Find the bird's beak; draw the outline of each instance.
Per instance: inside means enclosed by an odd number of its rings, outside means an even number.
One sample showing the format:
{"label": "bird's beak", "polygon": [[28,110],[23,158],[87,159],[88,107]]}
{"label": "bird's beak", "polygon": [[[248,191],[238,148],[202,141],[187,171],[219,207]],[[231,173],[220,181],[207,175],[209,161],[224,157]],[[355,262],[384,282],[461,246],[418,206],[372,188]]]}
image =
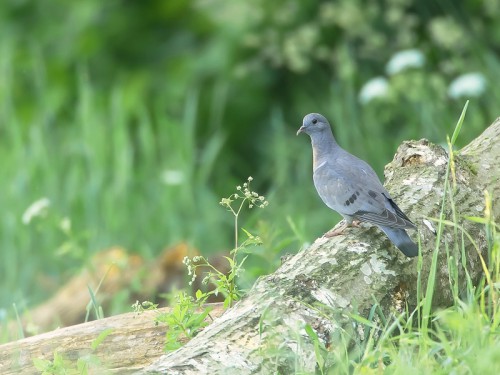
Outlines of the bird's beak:
{"label": "bird's beak", "polygon": [[297,132],[296,135],[300,135],[299,134],[304,132],[305,131],[305,127],[306,126],[302,125]]}

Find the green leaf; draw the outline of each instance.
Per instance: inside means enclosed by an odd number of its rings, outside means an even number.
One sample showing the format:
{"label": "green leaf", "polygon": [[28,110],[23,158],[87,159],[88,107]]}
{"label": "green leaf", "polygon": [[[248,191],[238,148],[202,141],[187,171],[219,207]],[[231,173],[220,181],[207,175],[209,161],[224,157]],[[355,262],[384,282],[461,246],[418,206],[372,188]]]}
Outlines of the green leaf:
{"label": "green leaf", "polygon": [[469,102],[469,100],[467,100],[465,104],[459,119],[454,130],[451,140],[451,144],[454,145],[456,140],[457,139],[461,129],[464,119],[467,109]]}
{"label": "green leaf", "polygon": [[306,332],[311,340],[314,346],[315,355],[318,366],[321,372],[322,374],[325,363],[325,357],[327,353],[326,349],[324,345],[319,338],[317,334],[312,327],[308,324],[306,324],[304,328]]}
{"label": "green leaf", "polygon": [[197,331],[209,324],[204,322],[205,318],[207,317],[211,310],[211,308],[206,308],[202,313],[198,313],[193,315],[187,322],[186,325],[193,329],[195,331]]}
{"label": "green leaf", "polygon": [[207,293],[205,293],[198,289],[196,292],[195,296],[197,300],[199,300],[206,299],[207,295]]}
{"label": "green leaf", "polygon": [[39,371],[43,372],[49,370],[52,366],[52,362],[48,360],[39,358],[34,358],[33,360],[33,364],[35,368]]}
{"label": "green leaf", "polygon": [[232,258],[225,256],[224,257],[228,262],[231,270],[232,269],[234,268],[234,262]]}
{"label": "green leaf", "polygon": [[179,349],[182,345],[178,340],[178,338],[173,339],[173,338],[169,340],[167,339],[165,343],[164,350],[167,351],[173,351]]}
{"label": "green leaf", "polygon": [[111,328],[107,328],[100,333],[96,339],[92,341],[91,346],[91,348],[94,352],[97,348],[106,338],[108,336],[113,332],[113,329]]}
{"label": "green leaf", "polygon": [[89,364],[90,363],[85,360],[81,358],[80,357],[77,361],[77,370],[79,375],[88,375]]}
{"label": "green leaf", "polygon": [[490,224],[490,221],[487,219],[482,217],[468,216],[464,216],[465,219],[470,221],[482,224]]}
{"label": "green leaf", "polygon": [[240,229],[246,234],[248,238],[252,238],[254,237],[250,232],[243,228]]}
{"label": "green leaf", "polygon": [[378,326],[369,320],[359,315],[355,314],[350,314],[350,315],[353,319],[354,320],[358,322],[371,328],[375,328]]}

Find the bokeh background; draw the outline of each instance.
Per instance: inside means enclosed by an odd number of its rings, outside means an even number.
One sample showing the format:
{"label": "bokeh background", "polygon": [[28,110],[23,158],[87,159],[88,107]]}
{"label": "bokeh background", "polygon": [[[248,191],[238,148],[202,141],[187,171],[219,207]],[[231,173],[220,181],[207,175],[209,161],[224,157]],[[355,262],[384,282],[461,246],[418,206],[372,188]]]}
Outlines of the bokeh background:
{"label": "bokeh background", "polygon": [[[471,100],[458,145],[466,145],[500,114],[500,56],[500,0],[381,0],[294,1],[290,0],[174,0],[97,0],[75,1],[51,0],[3,0],[0,6],[0,319],[6,319],[15,306],[21,312],[41,302],[83,268],[94,254],[112,246],[120,246],[146,259],[154,259],[164,247],[183,242],[207,255],[231,250],[233,243],[233,218],[218,202],[252,175],[252,188],[268,198],[268,208],[243,212],[242,227],[261,236],[264,242],[249,259],[244,283],[249,287],[253,279],[276,268],[282,253],[294,252],[332,227],[339,217],[321,204],[311,181],[311,152],[308,138],[294,136],[305,113],[321,112],[331,120],[337,140],[344,148],[368,161],[380,175],[402,140],[427,138],[436,143],[445,143],[467,99]],[[127,302],[104,314],[130,310]]]}

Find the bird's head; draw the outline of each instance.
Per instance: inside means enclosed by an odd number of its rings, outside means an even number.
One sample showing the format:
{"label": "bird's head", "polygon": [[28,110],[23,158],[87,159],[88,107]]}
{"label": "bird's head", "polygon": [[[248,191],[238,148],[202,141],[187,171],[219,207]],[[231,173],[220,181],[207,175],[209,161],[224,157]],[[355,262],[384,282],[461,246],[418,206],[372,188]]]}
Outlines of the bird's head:
{"label": "bird's head", "polygon": [[312,113],[305,116],[303,120],[303,124],[302,125],[297,132],[297,135],[301,133],[305,133],[311,136],[316,133],[320,133],[327,129],[331,129],[328,121],[325,117],[320,114],[316,113]]}

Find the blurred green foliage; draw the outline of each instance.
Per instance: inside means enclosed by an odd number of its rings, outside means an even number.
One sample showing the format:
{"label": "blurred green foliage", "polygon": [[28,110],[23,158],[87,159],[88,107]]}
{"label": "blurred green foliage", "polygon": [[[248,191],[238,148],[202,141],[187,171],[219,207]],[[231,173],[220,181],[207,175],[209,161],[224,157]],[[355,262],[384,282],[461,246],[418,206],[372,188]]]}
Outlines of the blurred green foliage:
{"label": "blurred green foliage", "polygon": [[[486,88],[472,100],[459,144],[466,144],[498,116],[500,89],[493,83],[500,74],[500,25],[495,19],[500,10],[499,0],[476,1],[352,0],[296,2],[289,0],[263,1],[181,0],[173,1],[91,0],[76,2],[57,0],[5,0],[0,3],[0,205],[3,213],[0,219],[0,307],[9,311],[11,303],[32,307],[83,265],[91,254],[115,243],[152,258],[162,246],[186,240],[207,254],[231,248],[231,221],[217,202],[237,185],[253,175],[256,189],[263,192],[271,203],[265,213],[248,217],[247,225],[261,229],[265,247],[257,261],[249,259],[252,276],[273,270],[282,251],[294,252],[302,245],[331,228],[338,216],[322,206],[311,183],[310,146],[304,138],[294,138],[304,114],[319,111],[330,119],[340,145],[370,162],[380,173],[402,140],[426,137],[441,143],[452,130],[466,97],[450,98],[447,90],[451,81],[462,73],[479,72],[485,77]],[[397,51],[416,48],[426,57],[424,66],[386,74],[386,64]],[[365,82],[379,75],[387,78],[388,93],[363,104],[357,98]],[[30,204],[43,197],[49,198],[48,216],[36,217],[26,226],[20,218]],[[49,278],[52,289],[39,281]]]}

